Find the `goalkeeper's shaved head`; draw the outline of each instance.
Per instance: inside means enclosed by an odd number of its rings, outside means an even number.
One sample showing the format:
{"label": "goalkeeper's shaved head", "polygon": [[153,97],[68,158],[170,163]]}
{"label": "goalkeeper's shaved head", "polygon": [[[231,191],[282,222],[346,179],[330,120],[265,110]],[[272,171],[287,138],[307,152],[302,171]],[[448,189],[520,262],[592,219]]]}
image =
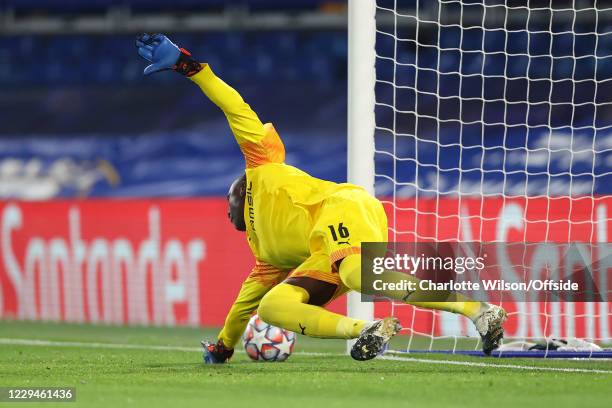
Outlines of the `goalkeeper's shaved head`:
{"label": "goalkeeper's shaved head", "polygon": [[246,225],[244,217],[244,212],[246,189],[246,174],[243,174],[235,180],[231,185],[227,195],[228,205],[228,217],[230,221],[238,231],[246,231]]}

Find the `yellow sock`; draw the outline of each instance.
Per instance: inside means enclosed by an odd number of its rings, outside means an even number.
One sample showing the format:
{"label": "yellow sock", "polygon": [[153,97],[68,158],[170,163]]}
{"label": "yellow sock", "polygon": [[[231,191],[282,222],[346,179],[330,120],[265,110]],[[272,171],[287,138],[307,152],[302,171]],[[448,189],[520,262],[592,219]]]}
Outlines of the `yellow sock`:
{"label": "yellow sock", "polygon": [[[369,291],[361,286],[361,260],[360,255],[351,255],[342,261],[339,272],[342,280],[347,286],[353,290],[366,294],[383,296],[401,302],[421,307],[461,314],[472,320],[478,316],[484,303],[472,300],[458,293],[449,291],[429,291],[417,290],[408,295],[407,291],[393,290],[371,290]],[[386,271],[376,278],[386,282],[399,282],[407,280],[415,281],[417,289],[419,279],[411,275],[394,271]]]}
{"label": "yellow sock", "polygon": [[366,322],[362,320],[354,319],[328,311],[322,307],[306,304],[310,296],[305,289],[285,283],[281,283],[268,292],[261,301],[258,310],[259,316],[267,323],[284,328],[291,331],[313,337],[349,339],[358,337]]}

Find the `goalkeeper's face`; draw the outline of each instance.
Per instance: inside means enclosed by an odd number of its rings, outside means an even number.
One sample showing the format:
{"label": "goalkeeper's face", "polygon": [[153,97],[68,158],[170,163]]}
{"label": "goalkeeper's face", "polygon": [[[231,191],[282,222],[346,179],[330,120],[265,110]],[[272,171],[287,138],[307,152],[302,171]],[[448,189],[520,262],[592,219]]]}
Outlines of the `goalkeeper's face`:
{"label": "goalkeeper's face", "polygon": [[228,203],[228,217],[236,229],[240,231],[246,231],[246,226],[244,216],[244,212],[246,189],[246,175],[244,174],[235,180],[230,187],[227,197]]}

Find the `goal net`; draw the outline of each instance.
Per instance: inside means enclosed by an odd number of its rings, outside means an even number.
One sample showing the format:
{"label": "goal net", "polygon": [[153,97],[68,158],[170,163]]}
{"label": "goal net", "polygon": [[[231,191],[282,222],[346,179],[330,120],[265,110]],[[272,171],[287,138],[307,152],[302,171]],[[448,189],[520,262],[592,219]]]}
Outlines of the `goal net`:
{"label": "goal net", "polygon": [[[389,215],[389,241],[562,242],[609,243],[612,211],[612,10],[605,1],[502,1],[496,0],[430,1],[377,0],[375,16],[375,193],[383,202]],[[588,339],[602,345],[610,344],[612,329],[612,304],[608,302],[521,302],[511,300],[500,302],[509,313],[505,340],[540,340],[548,337]],[[395,303],[375,304],[375,315],[391,314],[400,317],[405,330],[392,347],[403,350],[479,350],[478,337],[471,323],[463,316]],[[600,289],[609,294],[611,284],[603,276]]]}

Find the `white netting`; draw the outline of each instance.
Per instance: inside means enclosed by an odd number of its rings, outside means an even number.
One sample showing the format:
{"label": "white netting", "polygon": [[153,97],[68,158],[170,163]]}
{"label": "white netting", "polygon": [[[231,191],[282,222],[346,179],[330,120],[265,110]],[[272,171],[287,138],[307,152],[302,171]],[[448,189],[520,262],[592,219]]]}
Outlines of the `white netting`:
{"label": "white netting", "polygon": [[[377,1],[376,73],[376,192],[391,213],[389,241],[439,240],[444,241],[609,242],[612,206],[612,5],[603,1],[519,1],[480,0],[462,1]],[[511,315],[506,329],[508,337],[541,338],[545,336],[580,337],[608,343],[612,337],[612,303],[543,303],[505,304]],[[432,348],[458,347],[460,337],[477,335],[465,318],[394,303],[391,313],[401,316],[410,338],[408,347],[422,346]]]}

